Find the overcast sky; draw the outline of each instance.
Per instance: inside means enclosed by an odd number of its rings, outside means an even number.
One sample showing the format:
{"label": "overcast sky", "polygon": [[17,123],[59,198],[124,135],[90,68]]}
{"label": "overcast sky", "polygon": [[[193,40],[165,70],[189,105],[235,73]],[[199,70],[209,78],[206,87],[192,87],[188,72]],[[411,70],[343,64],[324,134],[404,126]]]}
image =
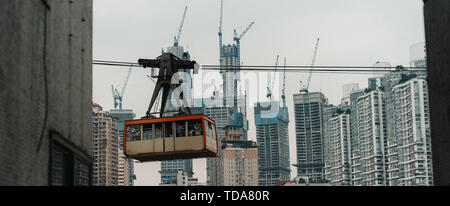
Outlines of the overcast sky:
{"label": "overcast sky", "polygon": [[[224,44],[232,44],[233,29],[243,30],[251,21],[256,22],[241,41],[241,61],[246,65],[273,65],[278,54],[282,63],[282,57],[286,56],[288,65],[310,65],[312,58],[316,39],[320,36],[320,44],[315,65],[348,65],[371,66],[378,61],[389,61],[393,65],[409,65],[409,47],[413,44],[424,41],[423,4],[422,0],[293,0],[224,0],[223,33]],[[186,4],[189,6],[180,42],[190,53],[192,59],[202,64],[219,64],[218,33],[220,0],[133,0],[129,1],[113,0],[94,0],[93,59],[100,60],[131,61],[136,63],[139,58],[155,58],[161,54],[161,49],[172,45]],[[100,66],[93,66],[93,101],[100,104],[106,110],[113,108],[113,99],[111,89],[111,83],[121,87],[127,73],[127,68]],[[140,118],[145,115],[154,85],[146,76],[150,71],[142,69],[133,69],[124,96],[124,108],[132,108]],[[333,105],[339,104],[342,97],[342,86],[347,83],[359,83],[361,89],[367,87],[367,75],[333,74],[319,74],[313,73],[310,91],[322,91]],[[289,135],[290,141],[290,164],[296,164],[295,134],[292,95],[300,90],[299,81],[308,79],[305,73],[288,73],[287,78],[287,99],[290,115]],[[160,181],[160,162],[134,164],[137,177],[134,185],[158,185]],[[195,159],[194,164],[194,171],[200,182],[206,182],[206,159]],[[249,140],[256,140],[254,126],[252,109],[249,109]],[[291,167],[292,171],[291,176],[297,176],[295,168]],[[261,93],[265,93],[265,88],[261,87]]]}

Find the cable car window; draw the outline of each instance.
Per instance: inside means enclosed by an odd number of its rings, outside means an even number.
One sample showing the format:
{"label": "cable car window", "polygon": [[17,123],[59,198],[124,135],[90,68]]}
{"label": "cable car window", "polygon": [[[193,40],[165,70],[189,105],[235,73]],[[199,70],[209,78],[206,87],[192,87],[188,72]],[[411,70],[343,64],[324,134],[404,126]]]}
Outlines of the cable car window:
{"label": "cable car window", "polygon": [[187,135],[185,134],[186,128],[185,121],[180,121],[176,122],[176,137],[184,137]]}
{"label": "cable car window", "polygon": [[207,137],[211,138],[211,128],[209,127],[211,127],[210,123],[206,120],[204,120],[205,125],[205,129],[206,135]]}
{"label": "cable car window", "polygon": [[161,138],[162,136],[162,123],[156,123],[155,126],[155,138]]}
{"label": "cable car window", "polygon": [[195,120],[189,120],[188,123],[188,135],[191,136],[199,136],[203,135],[203,131],[201,119],[197,119]]}
{"label": "cable car window", "polygon": [[152,124],[144,124],[143,127],[143,140],[152,140]]}
{"label": "cable car window", "polygon": [[213,135],[212,136],[215,141],[217,139],[216,126],[212,124],[212,131]]}
{"label": "cable car window", "polygon": [[126,132],[127,141],[137,141],[141,140],[141,129],[140,131],[141,125],[128,125],[127,128],[127,134]]}
{"label": "cable car window", "polygon": [[213,139],[214,139],[214,134],[213,130],[212,123],[208,121],[208,126],[210,133],[210,138]]}
{"label": "cable car window", "polygon": [[165,122],[164,126],[165,130],[164,137],[173,137],[173,133],[172,122]]}

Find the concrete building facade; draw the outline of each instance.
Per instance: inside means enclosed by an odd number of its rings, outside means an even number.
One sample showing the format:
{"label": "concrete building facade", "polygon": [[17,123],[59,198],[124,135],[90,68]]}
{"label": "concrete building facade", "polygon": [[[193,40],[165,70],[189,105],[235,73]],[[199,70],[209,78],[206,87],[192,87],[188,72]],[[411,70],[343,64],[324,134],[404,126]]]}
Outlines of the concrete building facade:
{"label": "concrete building facade", "polygon": [[450,24],[450,1],[444,0],[423,0],[424,4],[424,16],[427,57],[426,57],[428,77],[427,78],[428,85],[430,106],[431,128],[433,155],[433,175],[434,185],[443,186],[449,186],[450,184],[450,155],[450,142],[447,140],[450,135],[450,85],[448,81],[450,78],[450,72],[447,71],[450,66],[450,29],[448,25]]}
{"label": "concrete building facade", "polygon": [[0,185],[87,185],[91,184],[92,160],[91,156],[92,150],[91,125],[92,73],[92,0],[68,1],[51,0],[31,1],[18,1],[3,1],[0,5],[0,106],[0,151],[0,162],[2,166],[0,170]]}

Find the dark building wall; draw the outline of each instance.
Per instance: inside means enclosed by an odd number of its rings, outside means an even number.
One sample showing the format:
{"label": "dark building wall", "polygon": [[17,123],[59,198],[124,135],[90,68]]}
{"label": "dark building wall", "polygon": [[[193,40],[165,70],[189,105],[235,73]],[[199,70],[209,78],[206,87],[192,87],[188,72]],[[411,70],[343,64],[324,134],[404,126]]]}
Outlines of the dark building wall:
{"label": "dark building wall", "polygon": [[450,104],[450,25],[450,1],[446,0],[424,0],[425,34],[426,38],[427,56],[428,80],[430,102],[432,150],[433,166],[433,177],[435,185],[450,185]]}
{"label": "dark building wall", "polygon": [[59,139],[61,143],[73,150],[77,150],[77,154],[86,158],[90,157],[92,144],[91,135],[92,62],[92,0],[16,0],[12,1],[2,1],[0,5],[0,120],[0,185],[49,185],[50,139]]}

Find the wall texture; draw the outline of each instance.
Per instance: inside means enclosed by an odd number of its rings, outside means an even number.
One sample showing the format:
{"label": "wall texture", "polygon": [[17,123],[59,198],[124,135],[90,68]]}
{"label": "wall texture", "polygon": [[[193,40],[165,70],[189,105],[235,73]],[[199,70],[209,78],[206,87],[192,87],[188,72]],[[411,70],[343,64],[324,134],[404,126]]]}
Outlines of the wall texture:
{"label": "wall texture", "polygon": [[433,172],[434,185],[450,185],[450,104],[450,23],[450,1],[446,0],[424,0],[425,31],[426,37],[427,56],[428,78],[429,94],[430,100],[431,132],[432,144]]}
{"label": "wall texture", "polygon": [[47,185],[49,181],[49,171],[50,131],[58,133],[72,145],[90,156],[92,144],[91,138],[92,60],[92,0],[16,0],[12,1],[3,1],[0,5],[0,135],[0,185]]}

